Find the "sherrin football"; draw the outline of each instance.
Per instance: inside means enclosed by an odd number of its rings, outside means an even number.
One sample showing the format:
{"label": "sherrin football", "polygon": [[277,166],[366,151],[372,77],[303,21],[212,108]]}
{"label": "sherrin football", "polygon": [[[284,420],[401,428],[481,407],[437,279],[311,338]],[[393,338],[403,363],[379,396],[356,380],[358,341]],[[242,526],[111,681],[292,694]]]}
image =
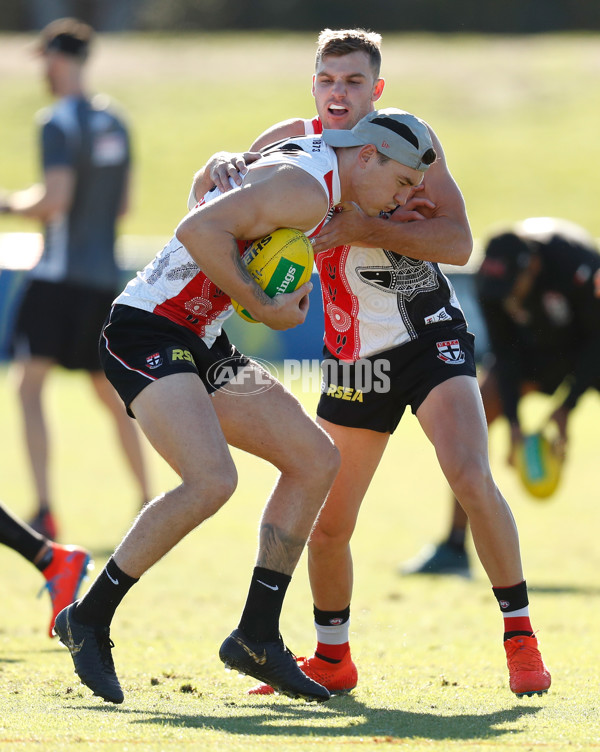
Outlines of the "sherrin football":
{"label": "sherrin football", "polygon": [[[285,228],[276,230],[272,233],[258,240],[253,241],[243,253],[242,259],[256,283],[271,297],[281,293],[292,292],[310,279],[313,271],[314,257],[312,245],[304,233],[294,229]],[[233,309],[246,321],[257,323],[250,313],[238,303],[232,300]]]}
{"label": "sherrin football", "polygon": [[553,443],[543,433],[539,432],[531,435],[525,436],[516,454],[516,463],[519,476],[523,485],[530,494],[539,500],[548,498],[555,492],[561,477],[563,460]]}

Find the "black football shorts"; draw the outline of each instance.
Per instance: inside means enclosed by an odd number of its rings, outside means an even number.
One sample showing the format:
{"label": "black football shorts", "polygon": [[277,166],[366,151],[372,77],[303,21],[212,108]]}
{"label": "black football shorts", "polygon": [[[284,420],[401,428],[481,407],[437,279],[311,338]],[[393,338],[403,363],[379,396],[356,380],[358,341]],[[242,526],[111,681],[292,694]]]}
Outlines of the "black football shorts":
{"label": "black football shorts", "polygon": [[32,280],[26,290],[20,306],[14,331],[12,349],[14,358],[27,358],[33,356],[47,358],[68,369],[98,372],[102,370],[98,357],[97,341],[104,321],[115,297],[115,291],[103,291],[92,287],[63,282],[50,282],[42,280]]}
{"label": "black football shorts", "polygon": [[129,414],[134,417],[130,409],[131,402],[147,386],[156,380],[175,373],[196,373],[210,394],[223,386],[248,364],[249,360],[230,343],[224,331],[210,347],[194,332],[162,316],[129,306],[120,304],[113,307],[104,325],[98,346],[101,362],[107,377],[119,394],[125,405]]}
{"label": "black football shorts", "polygon": [[458,375],[477,376],[474,354],[474,336],[463,327],[437,331],[403,345],[351,363],[340,361],[325,348],[322,364],[322,391],[317,410],[318,417],[337,425],[369,429],[384,433],[394,433],[408,404],[414,415],[432,389],[444,381]]}

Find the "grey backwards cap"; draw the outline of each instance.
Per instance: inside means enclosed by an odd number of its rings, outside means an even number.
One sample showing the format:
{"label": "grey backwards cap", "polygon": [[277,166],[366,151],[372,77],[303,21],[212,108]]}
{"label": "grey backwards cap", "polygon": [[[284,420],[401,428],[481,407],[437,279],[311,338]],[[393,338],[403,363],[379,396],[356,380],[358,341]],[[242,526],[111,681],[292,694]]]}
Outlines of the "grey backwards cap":
{"label": "grey backwards cap", "polygon": [[353,147],[373,144],[380,153],[395,161],[417,170],[424,171],[435,161],[436,157],[429,130],[424,122],[410,113],[393,108],[372,111],[362,119],[350,130],[324,129],[322,135],[324,141],[332,147]]}

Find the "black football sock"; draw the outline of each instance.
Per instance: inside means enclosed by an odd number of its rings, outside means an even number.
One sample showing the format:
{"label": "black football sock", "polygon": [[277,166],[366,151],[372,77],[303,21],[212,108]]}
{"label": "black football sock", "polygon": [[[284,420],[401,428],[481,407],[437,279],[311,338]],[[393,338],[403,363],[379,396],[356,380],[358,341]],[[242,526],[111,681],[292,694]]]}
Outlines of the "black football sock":
{"label": "black football sock", "polygon": [[317,625],[328,627],[337,626],[348,621],[350,617],[350,605],[339,611],[324,611],[319,609],[315,606],[313,606],[313,610],[314,620]]}
{"label": "black football sock", "polygon": [[516,636],[533,636],[533,632],[529,615],[529,605],[526,581],[523,581],[513,586],[507,587],[492,587],[493,591],[503,614],[504,624],[504,641]]}
{"label": "black football sock", "polygon": [[338,632],[342,626],[347,624],[350,618],[350,604],[346,608],[339,611],[323,611],[313,606],[314,621],[317,632],[317,647],[315,651],[315,656],[327,662],[334,664],[340,663],[342,659],[349,649],[349,645],[347,640],[347,636],[340,642],[331,639],[331,635],[327,635],[329,639],[325,643],[327,632],[331,632],[333,627]]}
{"label": "black football sock", "polygon": [[33,562],[37,569],[42,572],[52,563],[54,556],[54,552],[51,546],[49,544],[44,551],[40,550],[40,552],[36,558]]}
{"label": "black football sock", "polygon": [[279,620],[284,598],[292,576],[257,566],[254,570],[245,606],[240,620],[239,627],[251,640],[259,642],[267,642],[276,641],[279,636]]}
{"label": "black football sock", "polygon": [[461,528],[453,527],[446,541],[449,546],[459,551],[465,551],[465,546],[466,528]]}
{"label": "black football sock", "polygon": [[34,564],[41,570],[49,564],[52,558],[52,552],[50,548],[39,561],[35,561],[41,551],[48,542],[45,538],[17,519],[2,505],[0,505],[0,542],[16,551],[29,561]]}
{"label": "black football sock", "polygon": [[76,604],[74,611],[74,616],[77,621],[83,624],[109,626],[115,613],[116,609],[129,590],[138,580],[124,573],[111,557],[104,568],[81,601]]}

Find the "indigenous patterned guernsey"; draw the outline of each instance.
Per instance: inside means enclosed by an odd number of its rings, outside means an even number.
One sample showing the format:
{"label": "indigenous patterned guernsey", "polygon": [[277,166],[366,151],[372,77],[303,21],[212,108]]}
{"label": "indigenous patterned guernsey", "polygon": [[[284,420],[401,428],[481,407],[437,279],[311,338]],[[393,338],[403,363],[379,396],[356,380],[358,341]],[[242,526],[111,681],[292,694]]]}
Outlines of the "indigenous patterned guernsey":
{"label": "indigenous patterned guernsey", "polygon": [[[192,330],[210,347],[221,332],[223,323],[233,312],[230,297],[217,287],[202,271],[177,238],[173,237],[149,264],[131,280],[124,290],[115,300],[115,304],[122,304],[142,309],[165,317]],[[334,150],[319,138],[300,137],[273,145],[263,158],[250,166],[249,171],[280,164],[290,164],[301,168],[314,177],[321,185],[328,199],[328,210],[319,223],[305,234],[309,237],[315,236],[331,215],[334,205],[340,202],[340,187],[337,160]],[[220,191],[215,188],[204,196],[196,206],[200,206],[220,195]],[[241,253],[246,243],[239,241]]]}
{"label": "indigenous patterned guernsey", "polygon": [[[399,346],[416,339],[426,331],[440,330],[440,336],[451,327],[466,327],[466,321],[452,284],[436,263],[414,259],[382,249],[347,246],[340,246],[318,254],[315,259],[320,278],[323,301],[325,328],[324,338],[327,349],[341,360],[353,361]],[[304,121],[306,134],[322,134],[322,125],[319,117]]]}

